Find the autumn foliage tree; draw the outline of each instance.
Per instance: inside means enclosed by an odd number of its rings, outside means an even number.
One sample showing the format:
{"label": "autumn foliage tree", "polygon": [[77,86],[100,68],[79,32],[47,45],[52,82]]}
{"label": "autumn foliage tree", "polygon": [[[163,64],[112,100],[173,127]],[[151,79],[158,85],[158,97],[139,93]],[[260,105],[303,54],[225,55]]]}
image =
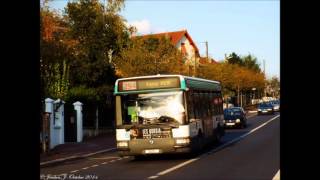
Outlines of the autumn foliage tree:
{"label": "autumn foliage tree", "polygon": [[146,39],[139,37],[134,37],[129,46],[120,53],[118,57],[116,57],[115,62],[118,72],[122,77],[137,76],[149,75],[162,74],[187,74],[187,67],[183,64],[184,58],[181,52],[177,50],[175,46],[171,44],[170,40],[165,38],[150,38]]}
{"label": "autumn foliage tree", "polygon": [[199,68],[198,73],[199,77],[207,79],[214,80],[221,82],[223,90],[223,94],[226,96],[238,96],[238,103],[240,103],[240,97],[244,94],[248,94],[251,90],[254,87],[258,89],[263,89],[265,80],[264,74],[260,72],[246,67],[237,63],[231,63],[227,61],[214,64],[207,64],[203,65]]}
{"label": "autumn foliage tree", "polygon": [[50,97],[55,98],[64,98],[68,92],[69,86],[69,68],[68,64],[72,58],[72,54],[65,40],[65,33],[63,27],[65,27],[65,20],[59,14],[54,11],[49,11],[48,7],[45,3],[41,8],[40,13],[40,66],[41,80],[42,96]]}

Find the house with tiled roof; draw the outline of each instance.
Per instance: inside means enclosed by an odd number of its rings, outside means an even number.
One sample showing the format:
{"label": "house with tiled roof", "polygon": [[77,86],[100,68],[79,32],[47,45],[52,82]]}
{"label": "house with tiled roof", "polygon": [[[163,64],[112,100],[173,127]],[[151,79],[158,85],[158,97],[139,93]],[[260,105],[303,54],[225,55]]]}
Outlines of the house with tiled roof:
{"label": "house with tiled roof", "polygon": [[198,63],[200,59],[199,50],[195,43],[187,31],[188,30],[180,30],[182,31],[168,32],[153,34],[151,34],[139,36],[135,36],[133,37],[152,38],[163,38],[161,37],[169,38],[172,44],[184,54],[186,58],[187,59],[185,63],[189,65],[193,66]]}

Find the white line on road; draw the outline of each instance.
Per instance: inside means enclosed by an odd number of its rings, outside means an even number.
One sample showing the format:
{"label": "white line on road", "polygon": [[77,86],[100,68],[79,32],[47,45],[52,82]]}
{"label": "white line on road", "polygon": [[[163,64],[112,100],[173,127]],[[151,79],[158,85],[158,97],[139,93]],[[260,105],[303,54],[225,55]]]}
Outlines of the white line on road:
{"label": "white line on road", "polygon": [[83,167],[85,168],[81,168],[84,170],[88,169],[90,167]]}
{"label": "white line on road", "polygon": [[70,173],[74,173],[80,171],[78,170],[73,170],[75,171],[70,171]]}
{"label": "white line on road", "polygon": [[99,165],[93,165],[90,167],[97,167]]}
{"label": "white line on road", "polygon": [[108,157],[104,157],[94,158],[90,158],[90,160],[97,160],[106,159],[110,159],[119,158],[114,156],[110,156]]}
{"label": "white line on road", "polygon": [[100,163],[103,164],[108,164],[108,162],[102,162],[104,163]]}
{"label": "white line on road", "polygon": [[148,177],[148,179],[155,179],[159,177],[157,176],[152,176]]}
{"label": "white line on road", "polygon": [[281,115],[278,115],[274,117],[256,128],[253,129],[247,133],[239,137],[227,142],[224,144],[210,151],[209,153],[200,155],[198,158],[191,159],[182,163],[179,164],[175,166],[165,170],[158,173],[157,174],[156,176],[151,176],[147,178],[151,179],[155,179],[162,175],[164,175],[173,171],[177,169],[187,165],[193,162],[198,160],[202,157],[206,155],[219,150],[233,143],[242,139],[252,133],[261,128],[272,121],[278,118]]}
{"label": "white line on road", "polygon": [[116,161],[114,160],[109,161],[112,163]]}
{"label": "white line on road", "polygon": [[76,156],[72,156],[65,158],[61,158],[49,161],[43,162],[40,163],[40,166],[53,163],[57,162],[61,162],[67,160],[69,160],[77,158],[83,158],[91,156],[98,154],[104,153],[107,152],[114,150],[116,150],[116,148],[111,148],[103,150],[102,150],[95,152],[83,155]]}
{"label": "white line on road", "polygon": [[159,176],[166,174],[175,170],[186,165],[195,161],[199,159],[200,159],[200,157],[198,158],[191,159],[178,165],[163,171],[157,174]]}
{"label": "white line on road", "polygon": [[275,176],[274,176],[272,180],[280,180],[280,169],[279,169]]}

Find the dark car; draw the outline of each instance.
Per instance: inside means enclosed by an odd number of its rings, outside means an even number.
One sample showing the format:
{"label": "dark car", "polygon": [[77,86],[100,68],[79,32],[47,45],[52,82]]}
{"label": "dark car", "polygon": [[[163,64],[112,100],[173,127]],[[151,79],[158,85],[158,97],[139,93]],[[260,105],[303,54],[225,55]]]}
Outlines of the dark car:
{"label": "dark car", "polygon": [[228,108],[224,110],[224,113],[225,127],[238,127],[245,128],[247,125],[247,120],[245,111],[240,107],[231,107],[233,108]]}
{"label": "dark car", "polygon": [[258,115],[265,114],[274,114],[274,107],[272,103],[266,102],[264,103],[262,103],[258,105]]}

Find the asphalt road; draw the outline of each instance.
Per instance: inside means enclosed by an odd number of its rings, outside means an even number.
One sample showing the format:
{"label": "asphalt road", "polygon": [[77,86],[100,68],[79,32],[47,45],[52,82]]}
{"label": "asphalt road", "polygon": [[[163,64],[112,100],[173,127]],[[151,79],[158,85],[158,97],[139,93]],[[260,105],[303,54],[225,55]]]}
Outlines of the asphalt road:
{"label": "asphalt road", "polygon": [[170,155],[156,156],[137,160],[132,157],[119,158],[116,152],[110,152],[74,161],[67,162],[49,167],[40,168],[40,179],[98,179],[102,180],[115,179],[193,179],[240,180],[272,180],[280,168],[280,116],[278,112],[275,115],[269,115],[255,116],[248,118],[248,126],[244,129],[228,129],[220,144],[209,146],[197,156],[191,157],[175,155]]}

